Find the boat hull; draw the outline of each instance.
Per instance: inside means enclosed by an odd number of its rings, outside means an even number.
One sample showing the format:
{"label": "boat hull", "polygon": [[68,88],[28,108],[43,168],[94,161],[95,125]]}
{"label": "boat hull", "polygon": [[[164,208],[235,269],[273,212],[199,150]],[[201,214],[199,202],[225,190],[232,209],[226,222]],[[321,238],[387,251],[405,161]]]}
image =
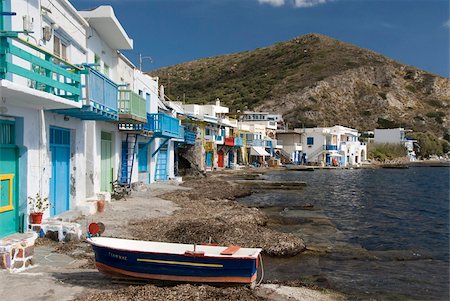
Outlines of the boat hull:
{"label": "boat hull", "polygon": [[107,247],[93,245],[97,269],[101,272],[116,277],[129,277],[141,279],[150,279],[168,281],[193,282],[240,283],[251,283],[255,281],[257,276],[257,268],[258,262],[257,258],[227,258],[219,257],[197,256],[181,254],[167,254],[124,250]]}

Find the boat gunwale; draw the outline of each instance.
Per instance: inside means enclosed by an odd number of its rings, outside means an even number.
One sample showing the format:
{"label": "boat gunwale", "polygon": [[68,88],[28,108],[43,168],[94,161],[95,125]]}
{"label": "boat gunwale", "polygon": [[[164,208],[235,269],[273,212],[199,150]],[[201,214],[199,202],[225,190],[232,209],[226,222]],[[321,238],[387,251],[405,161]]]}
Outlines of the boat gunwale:
{"label": "boat gunwale", "polygon": [[[86,241],[90,244],[97,247],[115,250],[136,253],[151,254],[172,255],[179,256],[187,258],[202,258],[225,259],[234,259],[257,260],[262,250],[261,248],[247,248],[255,250],[256,255],[246,256],[222,255],[221,254],[213,255],[200,255],[202,256],[190,255],[185,253],[179,254],[181,253],[176,253],[160,252],[152,251],[134,250],[108,246],[102,245],[93,241],[92,238],[87,238]],[[113,238],[109,238],[111,239],[124,240],[128,239]],[[147,241],[136,240],[136,241],[147,242]],[[209,246],[207,245],[197,245],[200,246]],[[168,244],[177,244],[175,243],[166,243]],[[224,249],[228,247],[223,246]],[[160,243],[164,243],[166,242],[157,242]],[[221,246],[214,246],[217,247],[223,247]]]}

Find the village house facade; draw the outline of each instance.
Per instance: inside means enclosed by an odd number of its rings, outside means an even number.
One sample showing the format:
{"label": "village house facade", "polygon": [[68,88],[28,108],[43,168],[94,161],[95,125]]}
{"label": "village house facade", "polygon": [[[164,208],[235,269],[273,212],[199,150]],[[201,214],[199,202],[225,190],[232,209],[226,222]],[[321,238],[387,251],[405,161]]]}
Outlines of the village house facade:
{"label": "village house facade", "polygon": [[70,210],[77,209],[86,214],[95,213],[98,199],[109,199],[113,189],[111,183],[116,181],[125,187],[137,182],[148,184],[160,181],[180,180],[181,168],[188,167],[204,173],[227,168],[233,169],[248,165],[258,166],[279,165],[280,161],[297,164],[304,162],[344,166],[360,164],[366,157],[365,145],[358,142],[358,131],[343,127],[301,129],[283,132],[284,125],[281,115],[264,112],[248,112],[234,114],[218,100],[210,105],[185,104],[169,101],[158,79],[142,72],[120,51],[133,49],[133,43],[110,6],[101,6],[88,11],[78,11],[66,0],[5,0],[0,2],[0,28],[5,34],[0,37],[2,50],[7,55],[0,55],[3,68],[0,73],[0,238],[19,232],[25,232],[33,227],[29,218],[31,209],[27,202],[28,197],[38,195],[49,198],[50,206],[44,213],[44,220],[54,220]]}
{"label": "village house facade", "polygon": [[358,138],[359,134],[357,130],[341,126],[332,126],[334,127],[318,128],[312,128],[294,129],[302,134],[302,162],[304,162],[312,164],[334,166],[347,166],[358,165],[367,160],[367,147],[365,143],[359,142]]}
{"label": "village house facade", "polygon": [[[106,199],[111,191],[111,182],[117,180],[128,185],[139,180],[148,183],[174,177],[174,140],[179,139],[180,129],[179,120],[169,114],[162,113],[158,93],[158,80],[142,73],[119,50],[133,49],[133,43],[109,6],[102,6],[90,11],[78,12],[67,0],[49,1],[1,1],[1,11],[6,12],[0,25],[8,34],[2,35],[2,49],[8,54],[1,57],[4,68],[1,74],[0,87],[1,102],[0,107],[0,175],[2,189],[2,201],[0,205],[0,237],[28,230],[30,209],[26,198],[37,195],[49,198],[50,206],[44,213],[44,218],[55,217],[69,210],[77,208],[87,213],[95,212],[95,203],[101,194]],[[16,16],[9,16],[7,12],[16,12]]]}

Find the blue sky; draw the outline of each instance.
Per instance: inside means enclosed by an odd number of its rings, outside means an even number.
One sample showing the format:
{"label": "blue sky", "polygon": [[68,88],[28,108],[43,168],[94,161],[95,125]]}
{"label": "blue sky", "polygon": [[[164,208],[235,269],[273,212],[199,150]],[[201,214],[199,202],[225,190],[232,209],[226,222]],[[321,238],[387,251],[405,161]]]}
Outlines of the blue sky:
{"label": "blue sky", "polygon": [[143,70],[151,70],[201,58],[253,49],[270,45],[274,43],[291,39],[297,36],[309,33],[319,33],[375,51],[396,60],[445,77],[450,77],[449,62],[449,41],[450,21],[448,0],[69,0],[79,10],[92,8],[104,4],[112,5],[118,18],[128,33],[134,40],[134,51],[124,52],[133,62],[138,63],[138,54],[153,57],[153,62],[144,59]]}

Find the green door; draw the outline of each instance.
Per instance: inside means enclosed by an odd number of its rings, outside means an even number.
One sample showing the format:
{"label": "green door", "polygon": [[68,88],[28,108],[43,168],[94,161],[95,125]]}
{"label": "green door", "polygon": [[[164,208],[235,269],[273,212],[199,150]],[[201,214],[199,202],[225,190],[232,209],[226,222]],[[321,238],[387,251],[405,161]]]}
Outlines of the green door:
{"label": "green door", "polygon": [[99,189],[103,192],[111,192],[112,188],[111,182],[113,181],[112,153],[112,137],[111,133],[103,132],[101,134],[101,189]]}
{"label": "green door", "polygon": [[19,231],[19,220],[17,191],[18,189],[18,180],[17,163],[18,157],[14,139],[14,122],[10,121],[0,120],[0,238]]}

